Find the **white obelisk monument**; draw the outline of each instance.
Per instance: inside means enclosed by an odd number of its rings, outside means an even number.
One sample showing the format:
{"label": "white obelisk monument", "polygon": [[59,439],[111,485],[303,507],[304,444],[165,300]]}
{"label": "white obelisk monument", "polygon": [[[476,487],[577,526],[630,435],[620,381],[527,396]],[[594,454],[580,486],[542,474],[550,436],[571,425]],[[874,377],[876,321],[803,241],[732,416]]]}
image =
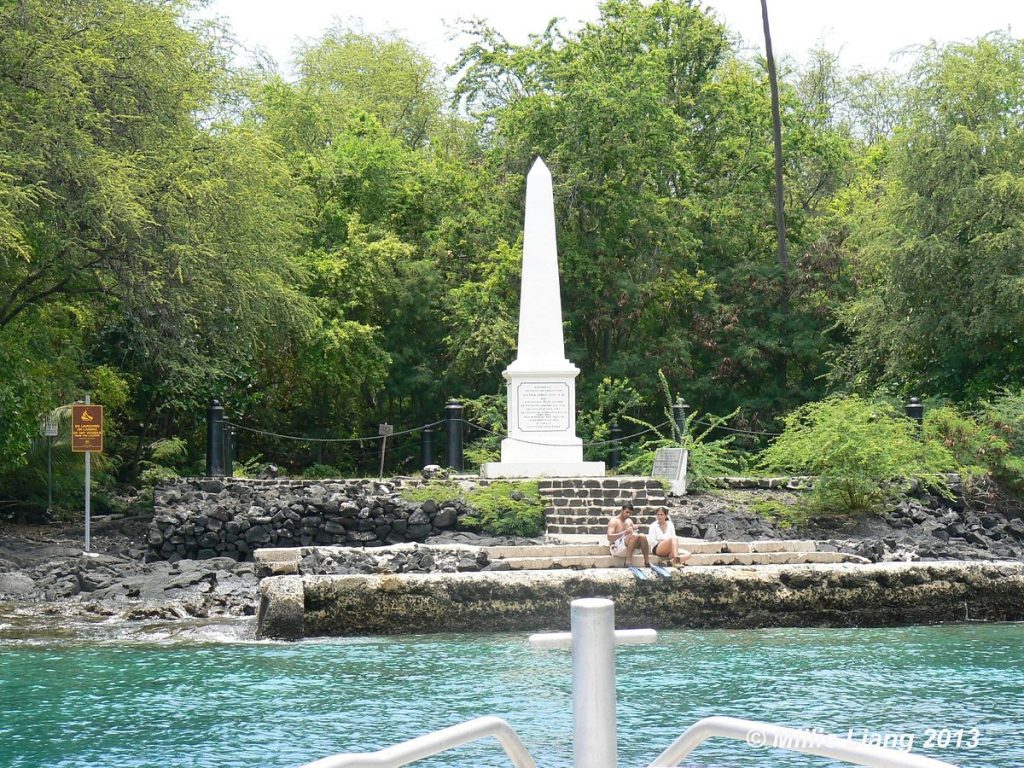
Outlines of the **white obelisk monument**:
{"label": "white obelisk monument", "polygon": [[501,462],[485,463],[480,471],[484,477],[572,477],[605,476],[604,462],[583,462],[582,440],[576,436],[575,380],[580,370],[565,358],[556,241],[552,178],[547,166],[538,157],[527,176],[525,220],[517,358],[502,374],[507,383],[508,407],[508,436],[501,444]]}

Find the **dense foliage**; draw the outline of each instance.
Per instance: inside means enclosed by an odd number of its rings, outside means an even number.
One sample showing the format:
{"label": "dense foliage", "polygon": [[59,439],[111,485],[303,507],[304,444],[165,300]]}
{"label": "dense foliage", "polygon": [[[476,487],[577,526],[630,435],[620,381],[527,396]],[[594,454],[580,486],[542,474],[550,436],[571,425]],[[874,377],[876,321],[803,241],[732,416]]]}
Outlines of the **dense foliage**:
{"label": "dense foliage", "polygon": [[[693,426],[695,468],[705,475],[745,460],[793,409],[838,393],[918,395],[949,404],[926,427],[960,464],[1017,484],[1023,476],[1024,300],[1024,43],[1004,35],[923,50],[909,75],[839,71],[834,54],[814,50],[802,69],[783,62],[780,77],[789,267],[776,259],[770,100],[765,62],[736,52],[723,25],[693,0],[606,0],[597,21],[572,31],[554,24],[518,46],[480,22],[447,81],[436,65],[403,39],[334,27],[298,51],[291,80],[271,68],[234,66],[228,29],[195,19],[190,0],[19,0],[0,7],[0,497],[38,506],[45,498],[45,442],[36,436],[38,416],[89,394],[108,408],[108,453],[100,477],[130,483],[201,467],[205,405],[217,396],[238,424],[241,458],[341,474],[377,471],[379,422],[394,423],[399,434],[439,420],[447,398],[463,399],[472,422],[499,433],[503,427],[501,370],[514,358],[524,178],[532,158],[542,155],[554,174],[567,354],[580,367],[578,424],[590,458],[606,459],[610,425],[662,422],[659,373],[701,413],[731,414],[727,423],[703,415]],[[54,445],[60,499],[73,505],[77,459],[68,454],[66,424]],[[419,436],[406,432],[389,443],[388,469],[417,469]],[[787,433],[844,404],[869,401],[830,399],[789,416]],[[477,458],[495,449],[498,436],[476,429]]]}
{"label": "dense foliage", "polygon": [[762,463],[770,471],[815,476],[811,500],[822,511],[862,512],[871,510],[884,500],[887,491],[898,491],[898,483],[907,480],[917,480],[939,490],[946,486],[944,474],[957,468],[953,456],[939,442],[920,439],[917,424],[891,405],[881,401],[869,401],[855,395],[844,397],[832,397],[802,406],[785,417],[785,430],[762,455]]}

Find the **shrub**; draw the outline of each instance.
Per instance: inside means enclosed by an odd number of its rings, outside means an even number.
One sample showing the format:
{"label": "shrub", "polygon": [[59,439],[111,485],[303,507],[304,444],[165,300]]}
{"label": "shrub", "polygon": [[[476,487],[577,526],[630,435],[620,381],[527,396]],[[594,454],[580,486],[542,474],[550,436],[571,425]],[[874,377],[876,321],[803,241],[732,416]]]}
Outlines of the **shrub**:
{"label": "shrub", "polygon": [[346,474],[340,468],[330,465],[317,463],[310,466],[302,471],[302,476],[304,479],[311,480],[336,479],[346,477]]}
{"label": "shrub", "polygon": [[471,512],[461,520],[464,525],[494,535],[510,535],[533,537],[542,534],[544,525],[543,516],[544,504],[539,494],[537,482],[497,482],[477,487],[467,492],[455,483],[448,481],[433,481],[423,486],[402,489],[399,496],[407,501],[422,502],[430,500],[439,503],[461,499],[469,508]]}
{"label": "shrub", "polygon": [[864,512],[876,509],[892,493],[892,480],[915,479],[939,491],[946,492],[946,482],[943,472],[953,469],[955,461],[949,450],[934,441],[920,439],[916,423],[902,415],[891,404],[869,401],[855,395],[832,397],[802,406],[787,416],[783,433],[762,453],[761,464],[766,470],[815,475],[817,479],[809,501],[820,511]]}
{"label": "shrub", "polygon": [[399,494],[403,500],[414,502],[434,501],[438,503],[449,501],[464,499],[464,495],[461,489],[456,483],[448,481],[430,481],[426,485],[413,487],[403,487]]}
{"label": "shrub", "polygon": [[1018,491],[1024,490],[1024,392],[1016,393],[1004,390],[991,400],[983,401],[977,412],[963,412],[951,405],[928,410],[925,415],[925,433],[928,438],[939,443],[953,454],[957,462],[959,471],[968,476],[992,477],[1008,487]]}
{"label": "shrub", "polygon": [[187,461],[187,445],[183,439],[176,437],[171,437],[164,439],[158,439],[148,446],[150,458],[139,462],[140,474],[140,480],[143,484],[151,486],[169,479],[180,477],[180,471]]}
{"label": "shrub", "polygon": [[538,484],[534,482],[497,482],[475,488],[467,494],[466,501],[472,512],[464,518],[464,524],[478,526],[484,531],[497,535],[511,535],[527,537],[534,537],[542,534],[544,525],[543,514],[544,505],[539,495]]}
{"label": "shrub", "polygon": [[1004,390],[993,399],[982,403],[982,412],[984,420],[998,437],[1005,442],[1006,449],[997,455],[995,461],[990,465],[996,478],[1018,491],[1024,491],[1024,390],[1017,392]]}
{"label": "shrub", "polygon": [[503,392],[496,395],[483,395],[476,398],[464,400],[464,417],[467,423],[467,440],[463,454],[467,469],[480,466],[485,463],[500,460],[500,443],[506,432],[506,421],[507,415],[506,396]]}
{"label": "shrub", "polygon": [[926,439],[938,442],[952,454],[956,462],[958,471],[967,476],[986,476],[990,474],[992,466],[1009,450],[1009,444],[987,425],[968,414],[960,412],[955,406],[947,405],[925,411],[924,432]]}

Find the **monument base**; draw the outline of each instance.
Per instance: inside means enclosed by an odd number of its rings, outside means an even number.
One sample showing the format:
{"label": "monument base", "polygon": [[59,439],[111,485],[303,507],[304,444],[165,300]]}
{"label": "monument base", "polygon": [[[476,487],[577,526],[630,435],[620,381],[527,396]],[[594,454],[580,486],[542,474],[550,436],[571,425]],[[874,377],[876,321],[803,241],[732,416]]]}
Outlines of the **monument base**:
{"label": "monument base", "polygon": [[488,462],[481,466],[480,475],[484,478],[520,478],[561,477],[605,477],[605,462]]}

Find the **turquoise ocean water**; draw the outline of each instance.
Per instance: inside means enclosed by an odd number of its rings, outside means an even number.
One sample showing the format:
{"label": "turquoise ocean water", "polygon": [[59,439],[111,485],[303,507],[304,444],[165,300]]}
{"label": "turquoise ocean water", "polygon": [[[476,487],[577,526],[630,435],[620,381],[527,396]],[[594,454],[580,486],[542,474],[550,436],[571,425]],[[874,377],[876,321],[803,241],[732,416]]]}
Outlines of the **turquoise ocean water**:
{"label": "turquoise ocean water", "polygon": [[[504,717],[519,732],[541,767],[567,768],[572,763],[570,657],[566,651],[532,651],[523,634],[450,635],[322,640],[290,644],[243,642],[247,625],[40,625],[39,620],[0,614],[0,766],[15,768],[139,768],[143,767],[288,768],[335,752],[373,750],[486,713]],[[886,738],[957,765],[996,768],[1024,765],[1024,624],[964,625],[887,629],[794,629],[663,632],[656,645],[624,647],[617,652],[619,765],[645,766],[693,721],[712,714],[748,717],[860,739]],[[694,753],[688,766],[823,766],[830,762],[714,739]],[[509,765],[497,743],[489,739],[419,764],[471,768]]]}

